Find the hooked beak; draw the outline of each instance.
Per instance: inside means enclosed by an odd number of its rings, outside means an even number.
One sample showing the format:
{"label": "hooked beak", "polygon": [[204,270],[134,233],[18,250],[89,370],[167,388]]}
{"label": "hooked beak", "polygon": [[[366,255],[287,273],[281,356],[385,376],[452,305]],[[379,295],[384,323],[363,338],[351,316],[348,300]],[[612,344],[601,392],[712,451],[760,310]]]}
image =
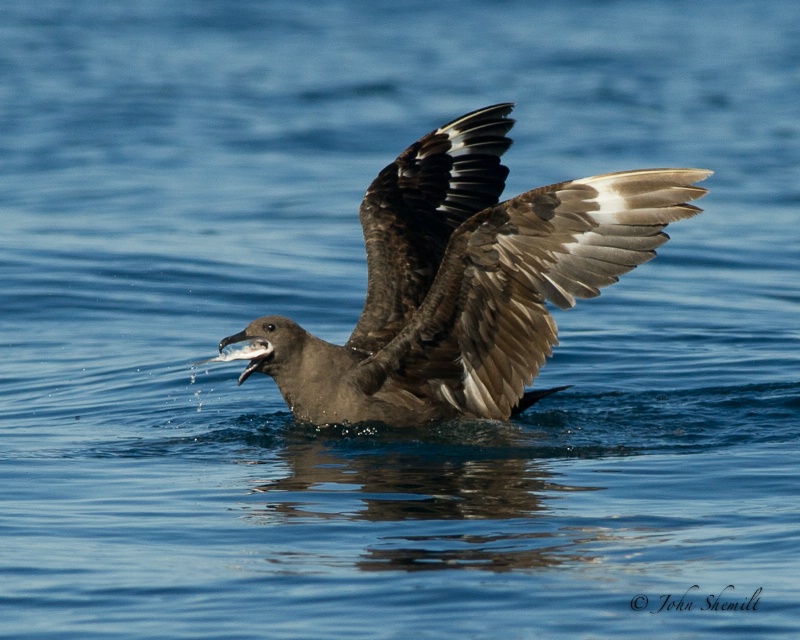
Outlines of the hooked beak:
{"label": "hooked beak", "polygon": [[221,355],[225,348],[231,344],[242,342],[248,339],[246,331],[242,331],[238,333],[224,338],[220,341],[218,349]]}
{"label": "hooked beak", "polygon": [[[239,386],[258,368],[261,363],[272,355],[274,348],[270,342],[262,339],[252,339],[247,335],[246,330],[222,339],[219,344],[219,351],[220,355],[216,360],[223,361],[244,360],[249,358],[250,362],[238,378]],[[241,348],[226,350],[231,344],[245,343]]]}

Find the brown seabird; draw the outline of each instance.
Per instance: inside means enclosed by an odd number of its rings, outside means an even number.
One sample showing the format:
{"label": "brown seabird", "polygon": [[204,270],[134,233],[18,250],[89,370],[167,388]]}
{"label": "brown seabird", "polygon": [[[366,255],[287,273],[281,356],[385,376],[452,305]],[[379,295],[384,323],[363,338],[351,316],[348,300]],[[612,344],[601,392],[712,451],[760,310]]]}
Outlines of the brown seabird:
{"label": "brown seabird", "polygon": [[635,170],[599,175],[537,188],[498,204],[508,172],[499,157],[510,147],[511,102],[473,111],[422,137],[379,173],[367,191],[359,211],[367,252],[368,287],[365,305],[355,329],[344,347],[332,344],[314,336],[286,317],[268,316],[253,321],[243,331],[220,341],[218,361],[250,360],[239,379],[239,385],[256,371],[272,376],[297,420],[318,425],[375,421],[400,426],[454,419],[508,419],[557,389],[526,391],[558,342],[556,324],[545,305],[546,300],[565,310],[575,305],[576,298],[592,298],[621,275],[652,258],[668,237],[662,230],[667,224],[696,215],[702,210],[687,203],[708,192],[693,184],[712,175],[709,170],[677,168]]}

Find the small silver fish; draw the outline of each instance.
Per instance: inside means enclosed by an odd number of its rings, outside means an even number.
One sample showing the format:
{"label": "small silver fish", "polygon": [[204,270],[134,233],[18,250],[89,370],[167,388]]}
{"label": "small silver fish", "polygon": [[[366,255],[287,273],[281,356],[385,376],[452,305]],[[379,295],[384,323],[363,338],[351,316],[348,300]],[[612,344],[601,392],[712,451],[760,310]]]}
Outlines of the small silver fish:
{"label": "small silver fish", "polygon": [[266,356],[273,352],[273,347],[268,341],[245,341],[243,342],[235,343],[227,346],[221,350],[220,354],[212,358],[197,363],[198,365],[213,362],[228,362],[238,360],[249,360]]}

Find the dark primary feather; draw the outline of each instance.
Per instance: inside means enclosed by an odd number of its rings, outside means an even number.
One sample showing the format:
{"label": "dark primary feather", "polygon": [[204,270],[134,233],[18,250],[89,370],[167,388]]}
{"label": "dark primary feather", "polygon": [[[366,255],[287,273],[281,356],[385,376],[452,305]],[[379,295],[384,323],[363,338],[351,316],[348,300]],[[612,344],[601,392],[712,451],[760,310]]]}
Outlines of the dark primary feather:
{"label": "dark primary feather", "polygon": [[470,216],[497,203],[504,188],[508,170],[499,159],[512,143],[506,135],[515,122],[508,117],[513,104],[500,104],[470,113],[430,133],[411,146],[381,172],[369,187],[360,209],[360,216],[366,244],[368,268],[368,291],[362,315],[346,346],[373,354],[389,342],[405,325],[422,302],[437,272],[452,232]]}

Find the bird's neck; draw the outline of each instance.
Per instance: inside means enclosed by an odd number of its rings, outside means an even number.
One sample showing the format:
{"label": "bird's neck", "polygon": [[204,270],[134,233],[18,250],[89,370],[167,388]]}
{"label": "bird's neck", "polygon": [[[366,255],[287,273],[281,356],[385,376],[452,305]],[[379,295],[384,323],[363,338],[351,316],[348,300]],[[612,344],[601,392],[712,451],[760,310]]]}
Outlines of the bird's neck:
{"label": "bird's neck", "polygon": [[307,333],[302,349],[291,360],[270,372],[288,406],[299,420],[319,424],[339,421],[337,416],[325,416],[331,406],[336,404],[335,400],[342,395],[349,371],[359,361],[351,349],[335,345]]}

